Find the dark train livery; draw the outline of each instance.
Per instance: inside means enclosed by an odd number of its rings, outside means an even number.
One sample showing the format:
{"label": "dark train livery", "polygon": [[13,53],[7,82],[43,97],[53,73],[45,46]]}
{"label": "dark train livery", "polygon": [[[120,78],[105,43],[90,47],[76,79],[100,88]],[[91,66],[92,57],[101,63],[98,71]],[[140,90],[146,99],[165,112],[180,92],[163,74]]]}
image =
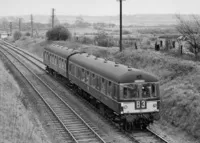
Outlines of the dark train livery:
{"label": "dark train livery", "polygon": [[50,45],[44,49],[43,58],[46,69],[50,74],[57,75],[61,76],[67,80],[82,93],[81,95],[87,98],[92,103],[96,105],[99,109],[102,114],[107,116],[114,121],[119,123],[126,129],[135,126],[146,127],[150,123],[160,118],[159,114],[160,96],[159,87],[159,83],[158,79],[149,73],[120,64],[90,55],[89,54],[77,51],[64,47],[56,45]]}

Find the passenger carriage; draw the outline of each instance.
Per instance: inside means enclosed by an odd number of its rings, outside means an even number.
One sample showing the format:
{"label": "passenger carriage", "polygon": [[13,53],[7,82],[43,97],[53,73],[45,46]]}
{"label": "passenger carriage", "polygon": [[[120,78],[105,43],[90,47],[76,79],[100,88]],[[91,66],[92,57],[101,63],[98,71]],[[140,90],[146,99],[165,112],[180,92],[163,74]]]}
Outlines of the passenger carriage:
{"label": "passenger carriage", "polygon": [[143,126],[147,125],[155,120],[159,119],[159,106],[160,102],[159,83],[157,78],[149,73],[120,64],[90,55],[86,53],[81,53],[77,51],[63,47],[53,45],[46,48],[44,52],[44,62],[47,66],[47,70],[53,73],[55,72],[67,78],[71,82],[84,92],[84,96],[88,96],[91,101],[97,106],[99,107],[101,112],[105,114],[114,120],[119,122],[126,126],[139,124]]}

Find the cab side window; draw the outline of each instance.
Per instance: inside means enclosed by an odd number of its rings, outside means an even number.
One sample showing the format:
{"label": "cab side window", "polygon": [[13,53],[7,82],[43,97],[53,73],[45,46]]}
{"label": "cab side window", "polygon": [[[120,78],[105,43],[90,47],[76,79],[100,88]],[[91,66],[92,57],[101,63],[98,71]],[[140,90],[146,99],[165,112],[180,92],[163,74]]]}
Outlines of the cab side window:
{"label": "cab side window", "polygon": [[123,89],[123,98],[125,98],[126,99],[128,95],[128,90],[125,86]]}
{"label": "cab side window", "polygon": [[152,97],[156,97],[156,85],[154,84],[153,83],[151,89],[152,95]]}
{"label": "cab side window", "polygon": [[117,100],[117,85],[113,83],[113,87],[112,89],[113,93],[112,91],[112,97]]}

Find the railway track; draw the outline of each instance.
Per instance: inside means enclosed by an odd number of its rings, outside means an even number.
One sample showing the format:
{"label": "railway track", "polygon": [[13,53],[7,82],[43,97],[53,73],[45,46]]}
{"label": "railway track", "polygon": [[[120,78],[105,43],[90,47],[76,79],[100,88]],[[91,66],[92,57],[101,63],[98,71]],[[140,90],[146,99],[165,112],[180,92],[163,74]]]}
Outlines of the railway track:
{"label": "railway track", "polygon": [[92,143],[96,143],[98,142],[105,143],[104,139],[97,134],[90,125],[83,120],[72,108],[55,93],[48,85],[44,82],[34,73],[19,59],[15,56],[8,50],[2,50],[1,48],[2,53],[13,63],[14,62],[13,66],[14,65],[18,70],[20,67],[20,71],[23,76],[35,90],[52,113],[54,124],[58,124],[57,129],[63,136],[66,140],[66,142],[87,143],[91,142]]}
{"label": "railway track", "polygon": [[[124,132],[126,135],[128,137],[133,141],[136,143],[144,143],[142,142],[147,143],[169,143],[172,141],[168,141],[162,137],[161,137],[150,129],[151,128],[147,128],[146,130],[139,131],[130,133]],[[34,61],[31,61],[37,66],[44,70],[45,69],[34,62],[35,61],[36,61],[40,63],[40,64],[44,64],[42,63],[42,59],[39,59],[35,56],[34,56],[31,54],[12,45],[11,44],[4,41],[3,41],[5,45],[13,49],[15,49],[15,52],[17,52],[23,56],[25,56],[22,54],[25,54],[29,56],[30,57],[32,58],[28,58],[26,55],[26,58],[30,60],[33,59]],[[18,51],[19,49],[20,53]]]}
{"label": "railway track", "polygon": [[137,143],[170,143],[170,141],[168,141],[162,137],[161,137],[157,134],[151,130],[147,128],[146,130],[140,130],[131,132],[133,133],[128,133],[128,135],[129,137],[134,139]]}

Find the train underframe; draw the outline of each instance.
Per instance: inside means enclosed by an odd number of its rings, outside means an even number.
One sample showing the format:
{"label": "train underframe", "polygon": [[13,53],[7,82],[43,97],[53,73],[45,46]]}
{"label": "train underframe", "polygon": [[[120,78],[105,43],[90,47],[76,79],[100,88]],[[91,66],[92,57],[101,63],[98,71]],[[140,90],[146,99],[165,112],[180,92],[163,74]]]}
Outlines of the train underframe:
{"label": "train underframe", "polygon": [[122,129],[128,131],[130,131],[134,129],[144,129],[155,120],[159,120],[160,117],[159,112],[153,113],[149,113],[131,114],[118,114],[116,113],[107,106],[100,101],[95,98],[76,85],[72,83],[66,78],[59,74],[55,71],[54,70],[47,67],[46,70],[47,72],[57,78],[61,79],[69,86],[74,89],[74,91],[78,93],[78,95],[79,95],[86,100],[96,108],[97,108],[101,115],[102,115],[116,124]]}

